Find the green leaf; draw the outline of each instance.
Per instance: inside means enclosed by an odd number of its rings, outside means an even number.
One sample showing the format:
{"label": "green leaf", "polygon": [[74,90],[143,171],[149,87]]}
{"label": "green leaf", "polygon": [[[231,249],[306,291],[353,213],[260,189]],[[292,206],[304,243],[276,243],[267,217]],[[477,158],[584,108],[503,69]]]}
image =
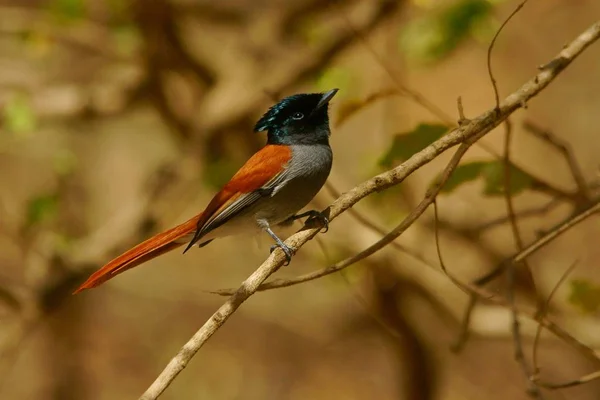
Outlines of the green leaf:
{"label": "green leaf", "polygon": [[132,8],[129,0],[107,0],[107,4],[110,15],[113,22],[118,22],[127,20],[129,17],[129,10]]}
{"label": "green leaf", "polygon": [[75,154],[68,150],[61,150],[56,153],[53,158],[53,164],[55,172],[61,176],[65,176],[71,174],[75,169],[77,165],[77,158]]}
{"label": "green leaf", "polygon": [[594,313],[598,311],[600,307],[600,286],[587,280],[572,280],[570,283],[570,294],[568,300],[571,304],[579,308],[584,312],[589,313]]}
{"label": "green leaf", "polygon": [[[486,164],[482,171],[485,180],[484,195],[493,196],[503,195],[505,192],[505,177],[504,179],[505,167],[503,161],[495,161]],[[531,187],[533,181],[532,177],[514,165],[510,165],[510,185],[509,192],[514,195],[519,193]]]}
{"label": "green leaf", "polygon": [[54,194],[47,194],[41,195],[30,200],[27,210],[27,225],[32,226],[53,220],[57,216],[58,212],[59,198],[57,194],[53,193]]}
{"label": "green leaf", "polygon": [[407,54],[409,58],[425,62],[435,61],[447,55],[472,34],[475,29],[482,31],[481,25],[485,23],[490,24],[493,7],[489,0],[462,0],[438,11],[430,13],[427,17],[416,20],[408,24],[401,34],[400,43],[403,53]]}
{"label": "green leaf", "polygon": [[10,132],[16,134],[24,134],[29,133],[35,129],[37,123],[36,118],[31,106],[29,97],[19,92],[10,98],[4,108],[2,118],[5,129]]}
{"label": "green leaf", "polygon": [[[460,165],[455,169],[441,190],[441,192],[449,193],[456,189],[456,188],[464,183],[469,182],[475,180],[480,177],[482,171],[487,164],[484,162],[473,162]],[[440,178],[439,176],[436,182],[439,182]]]}
{"label": "green leaf", "polygon": [[[442,193],[450,193],[464,183],[472,181],[482,177],[484,180],[484,188],[483,193],[487,196],[497,196],[504,195],[504,185],[505,181],[504,176],[504,161],[493,161],[489,162],[472,162],[459,165],[454,171],[442,189]],[[531,187],[533,181],[532,177],[514,165],[510,166],[510,193],[514,195],[519,193]],[[440,181],[440,176],[434,182],[436,183]]]}
{"label": "green leaf", "polygon": [[53,0],[49,6],[52,13],[56,18],[58,20],[62,22],[72,22],[76,20],[82,19],[85,15],[85,0]]}
{"label": "green leaf", "polygon": [[206,184],[215,188],[220,188],[227,183],[238,167],[235,162],[230,161],[222,159],[217,160],[207,160],[204,165],[205,169],[203,173],[203,179]]}
{"label": "green leaf", "polygon": [[318,91],[327,91],[336,88],[340,89],[340,93],[334,99],[339,100],[340,95],[343,97],[349,96],[357,87],[357,77],[347,68],[334,67],[324,70],[316,80],[315,85]]}
{"label": "green leaf", "polygon": [[414,154],[420,151],[436,140],[440,138],[448,131],[448,127],[443,125],[429,124],[419,124],[413,131],[397,134],[394,138],[391,147],[383,157],[379,160],[379,164],[384,167],[390,167],[395,161],[408,159]]}
{"label": "green leaf", "polygon": [[133,54],[136,50],[140,48],[142,43],[142,37],[139,31],[136,26],[129,24],[122,25],[116,26],[111,30],[115,45],[115,47],[119,54],[127,56]]}

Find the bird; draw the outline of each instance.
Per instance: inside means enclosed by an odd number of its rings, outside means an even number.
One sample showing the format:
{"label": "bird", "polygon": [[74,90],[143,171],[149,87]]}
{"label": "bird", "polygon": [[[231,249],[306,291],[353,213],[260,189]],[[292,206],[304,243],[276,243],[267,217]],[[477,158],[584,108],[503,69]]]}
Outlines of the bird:
{"label": "bird", "polygon": [[274,105],[259,119],[254,128],[255,132],[267,132],[267,143],[252,156],[214,196],[202,212],[177,226],[157,234],[130,249],[112,260],[95,272],[72,293],[76,293],[96,287],[121,273],[187,244],[184,254],[193,246],[204,247],[215,239],[233,235],[266,232],[274,241],[271,252],[279,247],[285,254],[287,265],[296,251],[284,243],[272,230],[274,226],[291,224],[295,220],[307,217],[320,223],[323,229],[328,230],[329,221],[323,213],[313,210],[298,214],[314,197],[326,182],[332,167],[333,155],[329,142],[330,130],[328,109],[330,101],[339,90],[333,89],[325,92],[295,94],[284,98]]}

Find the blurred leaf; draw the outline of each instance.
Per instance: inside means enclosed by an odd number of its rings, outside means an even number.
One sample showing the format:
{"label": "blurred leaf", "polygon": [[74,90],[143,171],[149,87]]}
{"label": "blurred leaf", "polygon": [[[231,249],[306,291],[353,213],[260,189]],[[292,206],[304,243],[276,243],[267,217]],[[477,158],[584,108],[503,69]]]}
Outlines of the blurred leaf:
{"label": "blurred leaf", "polygon": [[59,253],[63,253],[69,251],[76,242],[74,237],[68,235],[60,232],[54,232],[54,246],[55,250]]}
{"label": "blurred leaf", "polygon": [[73,153],[68,150],[63,150],[55,154],[53,158],[54,169],[56,173],[62,176],[68,175],[73,172],[77,164],[77,159],[74,153]]}
{"label": "blurred leaf", "polygon": [[213,160],[205,162],[205,170],[203,174],[203,178],[206,183],[211,186],[215,188],[219,189],[228,182],[230,178],[234,175],[238,167],[234,162],[226,160]]}
{"label": "blurred leaf", "polygon": [[133,25],[126,24],[113,27],[111,31],[113,36],[116,48],[118,53],[126,56],[130,55],[134,52],[141,47],[142,41],[140,33],[137,27]]}
{"label": "blurred leaf", "polygon": [[579,308],[584,312],[589,313],[593,313],[598,311],[600,307],[600,286],[597,285],[587,280],[574,280],[570,282],[570,294],[568,300],[571,304]]}
{"label": "blurred leaf", "polygon": [[34,30],[36,29],[23,33],[22,38],[23,42],[23,46],[32,56],[37,57],[43,57],[49,55],[55,47],[56,43],[56,39],[51,37],[51,35],[41,30]]}
{"label": "blurred leaf", "polygon": [[340,104],[336,122],[337,125],[341,125],[348,119],[361,110],[374,102],[380,99],[392,96],[398,94],[398,92],[394,90],[389,90],[385,91],[379,92],[373,94],[362,100],[351,100],[344,102]]}
{"label": "blurred leaf", "polygon": [[29,97],[21,93],[19,93],[11,97],[7,102],[3,110],[3,125],[6,130],[15,134],[21,134],[28,133],[34,130],[36,126],[36,118],[31,106]]}
{"label": "blurred leaf", "polygon": [[337,87],[341,91],[336,95],[335,99],[337,99],[341,96],[347,97],[352,91],[356,90],[357,84],[356,86],[357,77],[353,75],[349,69],[336,67],[332,67],[323,71],[321,75],[317,78],[315,84],[318,91],[327,91]]}
{"label": "blurred leaf", "polygon": [[120,22],[128,20],[130,16],[128,12],[131,8],[130,0],[108,0],[107,2],[108,7],[111,17],[111,21],[119,23]]}
{"label": "blurred leaf", "polygon": [[380,159],[379,164],[384,167],[390,167],[396,160],[405,160],[409,158],[414,154],[420,151],[436,140],[440,138],[448,131],[448,127],[443,125],[429,124],[420,124],[412,131],[395,135],[391,147],[384,156]]}
{"label": "blurred leaf", "polygon": [[47,194],[41,195],[30,200],[27,210],[27,225],[32,226],[53,220],[58,215],[58,209],[59,197],[55,192],[51,194]]}
{"label": "blurred leaf", "polygon": [[[460,165],[455,169],[441,190],[441,192],[445,192],[447,193],[451,192],[464,183],[466,183],[475,180],[481,176],[482,171],[486,164],[485,162],[473,162]],[[439,176],[436,182],[440,180]]]}
{"label": "blurred leaf", "polygon": [[326,24],[319,23],[311,18],[307,18],[299,27],[298,31],[299,35],[307,44],[312,46],[321,44],[325,41],[330,37],[332,32],[331,27]]}
{"label": "blurred leaf", "polygon": [[[484,194],[489,196],[502,195],[505,193],[504,182],[505,181],[504,177],[505,167],[503,161],[495,161],[493,162],[486,163],[482,171],[485,181]],[[510,165],[510,185],[509,192],[514,195],[519,193],[526,189],[530,188],[532,184],[532,177],[514,165]]]}
{"label": "blurred leaf", "polygon": [[85,0],[53,0],[50,4],[50,10],[59,21],[64,22],[72,22],[76,20],[82,19],[85,15]]}
{"label": "blurred leaf", "polygon": [[409,23],[400,35],[400,45],[404,53],[411,58],[425,62],[437,60],[447,55],[452,51],[477,28],[479,32],[483,31],[482,25],[489,24],[492,19],[491,16],[493,7],[490,0],[461,0],[437,12],[433,12],[425,17]]}
{"label": "blurred leaf", "polygon": [[[480,177],[484,179],[484,188],[483,193],[487,196],[498,196],[504,194],[504,161],[492,161],[490,162],[473,162],[462,164],[457,167],[440,192],[447,193],[451,192],[461,185],[474,180]],[[517,194],[531,187],[533,180],[531,176],[513,165],[511,165],[510,190],[511,195]],[[439,176],[434,182],[439,182]]]}

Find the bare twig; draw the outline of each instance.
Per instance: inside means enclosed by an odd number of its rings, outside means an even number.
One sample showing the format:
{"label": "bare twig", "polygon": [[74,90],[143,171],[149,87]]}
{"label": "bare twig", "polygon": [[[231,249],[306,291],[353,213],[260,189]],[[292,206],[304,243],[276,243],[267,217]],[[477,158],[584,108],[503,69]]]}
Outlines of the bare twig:
{"label": "bare twig", "polygon": [[[291,279],[276,279],[261,285],[257,290],[261,291],[294,285],[313,280],[332,273],[342,270],[371,255],[390,244],[416,221],[434,200],[441,188],[457,165],[472,143],[466,143],[461,145],[444,171],[440,179],[440,183],[430,190],[425,197],[408,216],[404,218],[400,224],[375,243],[362,251],[335,264],[314,272]],[[216,294],[229,295],[232,289],[224,289],[218,291],[212,292]]]}
{"label": "bare twig", "polygon": [[[349,208],[346,212],[362,225],[384,237],[387,233],[384,229],[376,225],[354,208]],[[433,265],[426,260],[421,254],[414,250],[409,248],[402,244],[394,241],[389,244],[391,246],[400,252],[409,256],[416,260],[433,267]],[[335,199],[341,196],[341,192],[339,191],[329,181],[325,183],[325,187]]]}
{"label": "bare twig", "polygon": [[588,201],[591,199],[590,191],[578,162],[574,156],[569,144],[559,138],[548,130],[543,129],[530,121],[526,121],[523,126],[529,132],[544,141],[545,141],[558,150],[564,157],[569,167],[574,181],[578,188],[578,192],[582,198]]}
{"label": "bare twig", "polygon": [[[401,81],[379,53],[374,50],[363,33],[356,30],[346,15],[342,11],[340,14],[343,18],[348,28],[353,31],[355,36],[359,38],[374,59],[397,88],[400,94],[408,98],[438,118],[450,127],[456,126],[452,117],[451,117],[420,93],[414,89],[409,87]],[[553,186],[553,185],[538,178],[529,172],[528,174],[533,180],[531,189],[574,202],[576,200],[571,194]],[[492,73],[490,64],[491,50],[499,34],[505,25],[523,6],[529,0],[525,0],[511,14],[496,33],[488,50],[488,70],[494,89],[496,104],[497,109],[499,106],[499,96],[494,78]],[[457,100],[459,114],[458,127],[469,121],[464,115],[462,100],[459,96]],[[486,144],[478,142],[476,145],[484,150],[493,156],[499,157],[494,150]]]}
{"label": "bare twig", "polygon": [[504,21],[498,29],[495,34],[491,41],[487,51],[487,64],[488,73],[493,89],[496,107],[497,109],[500,104],[500,98],[496,80],[495,79],[492,70],[491,56],[495,43],[498,38],[500,34],[508,23],[522,8],[529,0],[525,0],[519,4]]}
{"label": "bare twig", "polygon": [[[508,117],[504,123],[504,153],[503,157],[504,173],[504,197],[507,209],[507,213],[515,243],[519,252],[525,247],[519,230],[512,197],[511,188],[511,167],[510,146],[512,135],[512,125]],[[512,316],[512,333],[515,350],[515,359],[519,364],[526,377],[531,375],[530,369],[524,355],[520,331],[520,326],[514,296],[514,285],[515,265],[511,263],[507,266],[506,275],[507,284],[506,293],[507,300],[509,304]],[[497,82],[494,76],[492,68],[492,54],[497,39],[504,28],[515,15],[521,10],[528,0],[523,0],[505,20],[496,32],[488,48],[487,55],[487,67],[490,80],[493,89],[496,106],[499,107],[499,92]],[[528,389],[529,393],[539,399],[543,398],[542,394],[538,387],[532,382],[528,380]],[[535,290],[535,283],[526,260],[522,261],[528,273],[528,276]]]}
{"label": "bare twig", "polygon": [[460,126],[465,124],[469,122],[468,118],[465,117],[463,105],[462,101],[462,97],[459,96],[457,99],[457,107],[459,115],[458,125]]}
{"label": "bare twig", "polygon": [[436,250],[437,255],[440,266],[445,275],[460,289],[467,294],[473,293],[478,290],[475,288],[469,288],[467,284],[462,283],[461,281],[448,271],[448,270],[442,256],[440,236],[439,233],[439,212],[436,198],[433,202],[434,214],[434,234]]}
{"label": "bare twig", "polygon": [[[485,285],[500,275],[510,263],[517,265],[524,260],[550,243],[561,235],[586,219],[600,211],[600,200],[588,208],[571,217],[567,220],[530,244],[517,254],[504,261],[487,274],[472,283],[477,286]],[[462,348],[468,335],[468,327],[471,315],[478,297],[472,294],[470,302],[464,314],[462,327],[456,347],[458,349]],[[577,341],[577,348],[586,356],[591,359],[597,360],[595,352]],[[560,327],[553,326],[562,335],[567,334]],[[555,325],[548,321],[547,323]]]}
{"label": "bare twig", "polygon": [[[508,267],[507,276],[508,290],[507,294],[511,300],[513,287],[512,283],[515,264],[514,260],[503,264],[490,273],[486,276],[477,280],[475,284],[480,285],[484,284],[492,279]],[[518,360],[521,360],[521,365],[529,377],[531,375],[528,371],[524,358],[520,341],[518,321],[514,301],[511,301],[513,313],[513,332],[515,340],[516,350],[515,355]],[[457,341],[456,349],[462,348],[467,337],[470,317],[477,301],[476,297],[472,295],[467,309],[466,309],[461,332]],[[488,70],[494,91],[494,93],[497,103],[499,98],[498,89],[491,68],[491,54],[493,45],[500,31],[512,16],[516,14],[525,4],[529,0],[524,0],[513,12],[503,24],[492,41],[488,50]],[[516,219],[510,196],[508,193],[507,200],[507,206],[509,210],[509,219],[513,228],[513,233],[521,250],[523,240],[519,240],[520,236],[517,228]],[[508,146],[505,146],[505,176],[507,181],[510,168],[510,162],[508,150]],[[510,139],[510,126],[507,126],[506,138],[507,144]],[[505,182],[506,191],[509,191],[509,182]],[[548,68],[552,64],[547,64],[542,68]],[[536,392],[539,393],[539,389],[535,388]],[[556,232],[555,230],[550,232]]]}
{"label": "bare twig", "polygon": [[[459,127],[412,157],[404,163],[392,170],[379,175],[367,181],[339,197],[330,208],[330,221],[338,215],[374,191],[380,191],[392,186],[396,180],[401,181],[415,170],[436,156],[454,145],[455,135],[464,130],[468,130],[475,125],[479,125],[484,129],[492,129],[489,123],[500,122],[495,119],[494,110],[490,110],[463,127]],[[482,285],[498,276],[504,269],[509,262],[517,263],[522,261],[580,222],[597,212],[600,207],[600,202],[575,216],[551,231],[534,242],[525,249],[503,263],[487,275],[475,282],[476,285]],[[271,281],[260,286],[259,290],[264,290],[290,286],[319,278],[337,271],[349,260],[345,260],[327,268],[292,279],[280,279]],[[600,35],[600,21],[592,27],[593,28],[596,40]],[[521,107],[518,97],[513,94],[507,98],[516,102],[515,107]],[[480,133],[467,134],[466,139],[484,135]],[[231,288],[217,292],[223,294],[231,294]],[[506,99],[499,110],[501,116],[506,106]],[[540,82],[539,78],[535,78],[524,86],[536,82]],[[566,58],[561,54],[560,59]],[[446,141],[451,140],[452,144]]]}
{"label": "bare twig", "polygon": [[[512,134],[512,125],[508,118],[505,123],[504,168],[504,196],[511,228],[518,252],[522,250],[524,246],[523,240],[520,233],[514,207],[511,190],[511,180],[510,145]],[[527,379],[531,374],[530,368],[524,355],[520,326],[514,295],[515,264],[511,263],[507,266],[506,273],[506,294],[507,300],[510,306],[512,317],[512,333],[515,350],[515,359],[519,364]],[[528,392],[539,399],[543,398],[540,390],[532,381],[528,379]],[[527,260],[523,260],[523,265],[527,272],[537,297],[537,292],[535,289],[535,282],[532,275]]]}
{"label": "bare twig", "polygon": [[596,213],[600,212],[600,199],[586,209],[574,215],[533,242],[516,255],[504,261],[487,274],[477,279],[474,283],[477,285],[483,285],[488,283],[500,275],[509,263],[519,263],[530,256],[573,227]]}
{"label": "bare twig", "polygon": [[[562,203],[560,199],[556,198],[549,201],[545,204],[538,207],[534,207],[527,209],[519,211],[515,211],[515,216],[519,219],[544,215],[552,210]],[[468,231],[477,234],[487,230],[509,222],[509,216],[502,216],[488,221],[481,224],[475,227],[469,228],[468,227]]]}
{"label": "bare twig", "polygon": [[537,381],[538,385],[550,389],[562,389],[577,386],[583,384],[588,383],[594,380],[600,379],[600,370],[599,370],[576,379],[562,383],[550,383],[541,381]]}
{"label": "bare twig", "polygon": [[475,293],[471,293],[462,319],[459,332],[455,341],[451,346],[451,350],[455,352],[460,352],[463,348],[469,338],[470,330],[469,330],[471,319],[472,314],[477,303],[478,297]]}
{"label": "bare twig", "polygon": [[[457,341],[450,347],[454,352],[459,351],[464,345],[468,337],[469,332],[468,328],[472,312],[478,300],[506,307],[512,307],[515,303],[510,303],[505,299],[498,297],[494,297],[480,287],[467,283],[463,283],[449,273],[444,263],[441,253],[441,249],[439,237],[439,224],[434,224],[434,231],[436,242],[436,248],[440,265],[444,271],[457,286],[470,294],[469,302],[466,309],[467,311],[461,325],[461,330]],[[588,358],[596,363],[600,362],[594,350],[579,341],[542,315],[535,310],[528,310],[515,306],[517,314],[525,316],[546,328],[556,336],[568,344]],[[435,221],[439,221],[437,206],[437,202],[434,202]]]}
{"label": "bare twig", "polygon": [[[570,274],[577,265],[578,261],[579,260],[575,260],[565,271],[561,276],[554,287],[551,291],[546,300],[542,305],[539,311],[540,318],[546,317],[549,307],[551,301],[554,295]],[[540,371],[538,361],[538,355],[539,343],[541,338],[541,334],[543,330],[543,326],[540,324],[538,324],[535,335],[533,343],[532,355],[533,369],[533,375],[531,378],[531,380],[535,381]]]}
{"label": "bare twig", "polygon": [[[417,169],[426,164],[446,150],[460,143],[473,143],[502,122],[511,114],[540,92],[558,76],[579,54],[600,37],[600,22],[596,22],[569,44],[542,70],[518,90],[507,97],[497,109],[486,112],[469,123],[452,131],[420,152],[414,155],[400,166],[371,178],[344,194],[333,203],[327,211],[330,222],[355,204],[372,193],[386,189],[399,183]],[[171,361],[155,381],[140,398],[144,400],[156,399],[185,367],[194,355],[237,309],[240,305],[258,289],[263,281],[282,265],[285,259],[281,251],[275,251],[206,322]],[[297,249],[317,234],[320,228],[302,229],[286,240],[286,244]]]}

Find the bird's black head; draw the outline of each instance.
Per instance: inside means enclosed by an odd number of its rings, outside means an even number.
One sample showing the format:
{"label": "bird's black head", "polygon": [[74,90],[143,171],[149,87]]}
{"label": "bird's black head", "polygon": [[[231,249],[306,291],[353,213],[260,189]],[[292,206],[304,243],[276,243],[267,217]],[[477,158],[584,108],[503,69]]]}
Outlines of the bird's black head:
{"label": "bird's black head", "polygon": [[315,144],[320,143],[327,144],[330,133],[328,113],[328,104],[339,89],[334,89],[324,93],[297,94],[285,98],[270,108],[257,123],[254,130],[258,132],[268,130],[268,144]]}

